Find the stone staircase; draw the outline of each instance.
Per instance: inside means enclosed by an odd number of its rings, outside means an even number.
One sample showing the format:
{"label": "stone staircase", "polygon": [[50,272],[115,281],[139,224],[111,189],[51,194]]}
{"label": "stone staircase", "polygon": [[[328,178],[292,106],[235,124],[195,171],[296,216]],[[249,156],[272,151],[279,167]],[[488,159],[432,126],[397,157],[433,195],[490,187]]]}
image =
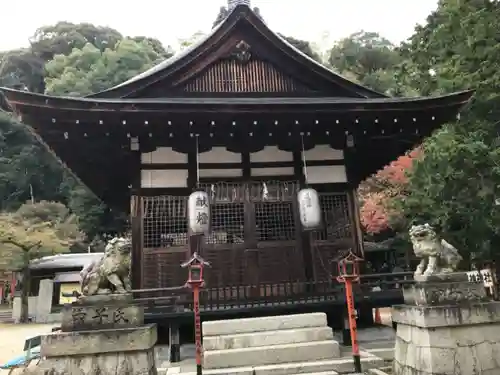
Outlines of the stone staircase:
{"label": "stone staircase", "polygon": [[10,310],[0,310],[0,323],[11,323],[15,320],[12,319],[12,311]]}
{"label": "stone staircase", "polygon": [[[353,371],[353,362],[349,352],[345,353],[341,348],[338,342],[333,339],[333,332],[327,325],[326,313],[314,313],[271,317],[203,322],[204,374],[221,375],[226,374],[249,375],[289,375],[298,374],[331,375],[341,373],[349,373]],[[380,367],[384,364],[383,360],[367,352],[362,352],[362,361],[363,369]]]}

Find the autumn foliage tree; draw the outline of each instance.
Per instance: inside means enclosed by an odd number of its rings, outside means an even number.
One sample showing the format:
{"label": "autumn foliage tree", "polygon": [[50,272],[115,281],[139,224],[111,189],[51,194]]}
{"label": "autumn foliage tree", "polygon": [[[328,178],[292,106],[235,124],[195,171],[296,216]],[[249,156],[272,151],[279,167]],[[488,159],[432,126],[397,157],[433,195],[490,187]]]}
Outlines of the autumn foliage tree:
{"label": "autumn foliage tree", "polygon": [[27,203],[21,206],[16,212],[0,213],[0,267],[10,270],[21,270],[23,276],[21,286],[21,322],[28,322],[28,301],[30,276],[29,265],[32,260],[47,255],[68,252],[72,246],[81,241],[83,237],[79,229],[76,216],[71,214],[67,208],[61,203],[44,201],[37,203]]}
{"label": "autumn foliage tree", "polygon": [[415,160],[419,158],[422,154],[421,149],[417,148],[391,163],[376,174],[362,183],[359,189],[359,194],[361,201],[361,220],[366,232],[370,234],[378,234],[391,228],[391,224],[395,218],[397,223],[398,213],[391,204],[391,200],[397,197],[405,196],[408,182],[408,173],[411,169]]}

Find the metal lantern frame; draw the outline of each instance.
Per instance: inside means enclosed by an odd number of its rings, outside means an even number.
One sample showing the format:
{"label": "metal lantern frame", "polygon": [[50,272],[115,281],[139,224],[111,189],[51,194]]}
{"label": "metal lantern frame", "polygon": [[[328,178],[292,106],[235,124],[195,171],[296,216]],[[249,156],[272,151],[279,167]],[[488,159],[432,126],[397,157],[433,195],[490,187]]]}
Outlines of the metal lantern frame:
{"label": "metal lantern frame", "polygon": [[345,288],[347,313],[351,342],[354,366],[355,373],[362,373],[360,354],[357,336],[356,315],[352,283],[359,281],[360,275],[359,263],[364,260],[351,251],[350,249],[348,254],[338,261],[338,272],[337,281],[343,283]]}
{"label": "metal lantern frame", "polygon": [[337,281],[342,282],[346,282],[344,281],[349,280],[352,282],[359,281],[360,275],[360,262],[364,261],[364,259],[354,254],[351,249],[348,254],[343,258],[339,260],[337,265],[338,267],[338,274]]}
{"label": "metal lantern frame", "polygon": [[204,282],[203,271],[205,266],[210,266],[210,263],[206,261],[196,252],[194,252],[191,258],[186,262],[181,264],[181,268],[188,268],[188,278],[186,286],[192,289],[193,295],[193,305],[194,321],[195,333],[196,355],[196,371],[197,375],[202,375],[202,358],[203,354],[201,325],[200,308],[200,288],[204,288]]}
{"label": "metal lantern frame", "polygon": [[188,268],[188,276],[187,285],[191,287],[194,286],[204,286],[204,277],[203,273],[205,266],[210,267],[210,263],[204,260],[199,254],[195,252],[189,260],[181,264],[181,268]]}

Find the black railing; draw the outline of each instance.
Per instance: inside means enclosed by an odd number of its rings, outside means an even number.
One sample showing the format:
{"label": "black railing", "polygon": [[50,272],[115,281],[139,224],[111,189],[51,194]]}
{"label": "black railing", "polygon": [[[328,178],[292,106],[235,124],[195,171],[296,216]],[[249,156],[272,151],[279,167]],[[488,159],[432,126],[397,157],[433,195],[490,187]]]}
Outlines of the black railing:
{"label": "black railing", "polygon": [[[205,311],[211,311],[260,307],[283,307],[304,304],[325,303],[339,301],[343,301],[344,297],[343,285],[334,280],[328,281],[306,282],[263,283],[256,285],[245,285],[205,288],[200,291],[200,310]],[[185,285],[176,287],[134,290],[134,300],[147,308],[160,308],[165,312],[192,312],[192,293]],[[354,289],[356,296],[369,298],[388,291],[398,291],[404,284],[413,283],[412,271],[401,273],[371,274],[362,275],[359,282],[355,284]]]}

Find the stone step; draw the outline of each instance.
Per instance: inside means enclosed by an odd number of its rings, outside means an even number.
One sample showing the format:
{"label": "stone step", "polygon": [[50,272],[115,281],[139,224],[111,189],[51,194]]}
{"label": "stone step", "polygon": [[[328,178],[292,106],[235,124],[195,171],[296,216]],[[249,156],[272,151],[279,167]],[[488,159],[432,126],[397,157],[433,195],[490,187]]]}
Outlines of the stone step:
{"label": "stone step", "polygon": [[327,318],[325,313],[312,313],[310,314],[302,314],[275,316],[256,318],[249,318],[233,320],[226,320],[203,322],[202,327],[204,338],[212,336],[238,334],[268,331],[274,331],[288,329],[294,329],[318,327],[323,327],[327,326]]}
{"label": "stone step", "polygon": [[385,347],[387,348],[383,348],[367,349],[366,351],[376,356],[385,360],[386,361],[390,361],[394,360],[394,347]]}
{"label": "stone step", "polygon": [[324,360],[336,358],[340,357],[340,348],[338,342],[332,340],[303,343],[288,344],[247,348],[205,351],[204,356],[204,369],[218,369],[236,367],[265,365]]}
{"label": "stone step", "polygon": [[216,350],[236,349],[243,348],[278,345],[299,343],[306,342],[333,340],[333,330],[329,327],[315,327],[311,328],[306,328],[259,332],[245,333],[230,335],[212,336],[204,337],[203,344],[205,351]]}
{"label": "stone step", "polygon": [[[331,375],[352,373],[354,369],[352,358],[341,358],[341,359],[301,362],[256,366],[249,366],[219,369],[203,369],[203,375],[310,375],[329,374]],[[364,357],[362,356],[361,360],[363,372],[373,368],[381,368],[383,361],[372,356]],[[167,374],[166,369],[159,369],[159,375]],[[196,372],[186,372],[181,375],[196,375]]]}
{"label": "stone step", "polygon": [[[333,370],[336,371],[340,374],[348,374],[354,372],[354,362],[351,356],[350,358],[345,357],[332,361],[334,362],[333,366]],[[361,357],[361,365],[363,372],[373,368],[379,368],[385,365],[384,360],[375,356],[370,355],[366,352],[364,357],[362,352]]]}
{"label": "stone step", "polygon": [[390,367],[383,367],[385,368],[375,369],[370,369],[368,372],[369,375],[388,375],[392,374],[392,368]]}

